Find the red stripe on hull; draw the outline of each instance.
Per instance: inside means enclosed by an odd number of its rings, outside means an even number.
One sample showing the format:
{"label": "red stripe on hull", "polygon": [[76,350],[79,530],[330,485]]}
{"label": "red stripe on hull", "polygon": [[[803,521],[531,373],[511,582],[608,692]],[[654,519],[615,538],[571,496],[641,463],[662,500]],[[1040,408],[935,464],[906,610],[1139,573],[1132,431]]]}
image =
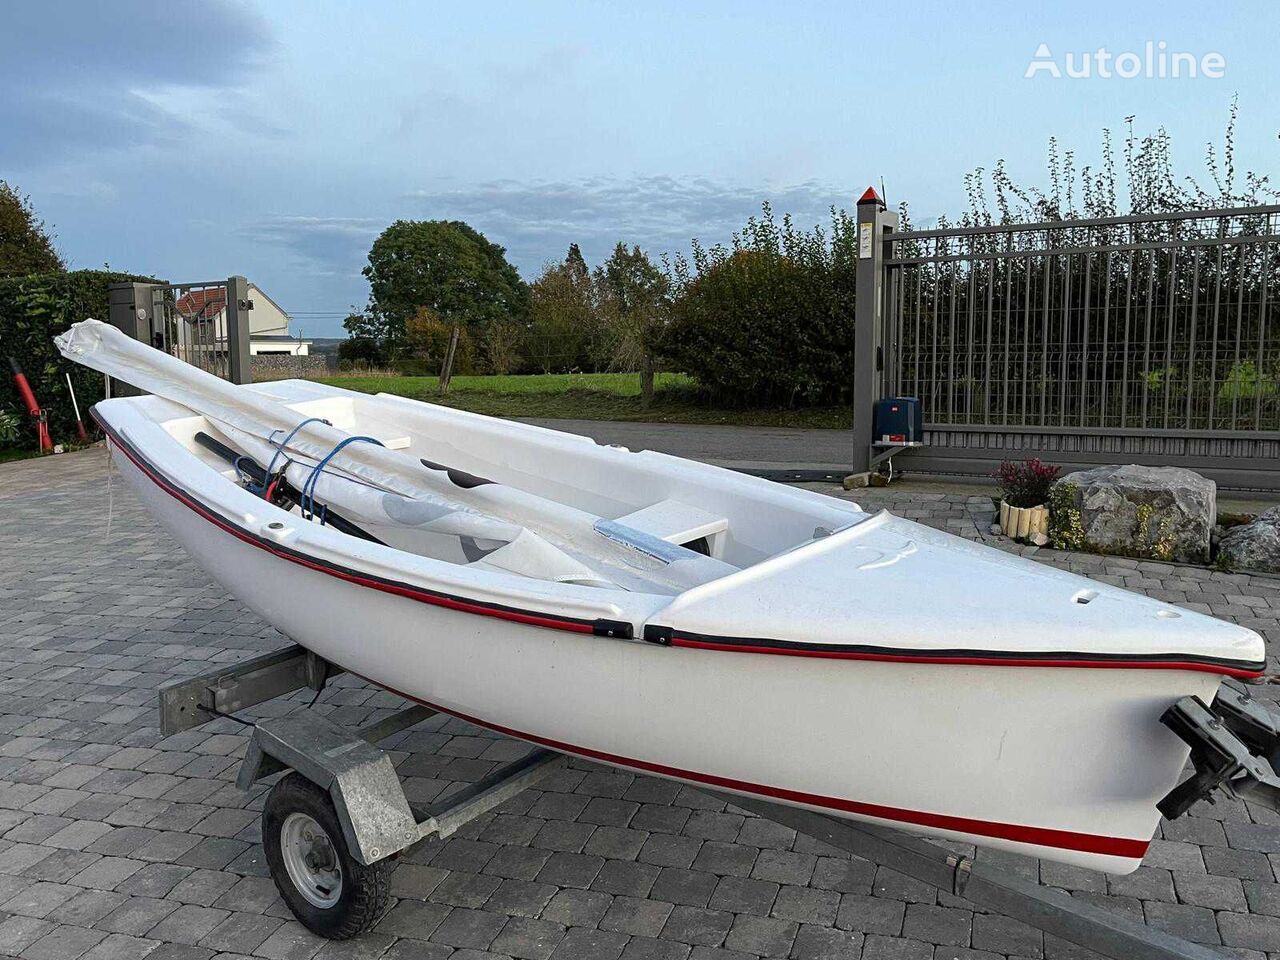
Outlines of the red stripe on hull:
{"label": "red stripe on hull", "polygon": [[371,683],[408,700],[496,732],[558,751],[605,763],[729,790],[833,811],[929,828],[1060,849],[1139,860],[1145,856],[1150,841],[1088,834],[1070,831],[982,820],[818,795],[786,788],[752,783],[732,778],[692,771],[654,762],[630,758],[521,731],[453,710],[408,694],[354,671],[349,671]]}

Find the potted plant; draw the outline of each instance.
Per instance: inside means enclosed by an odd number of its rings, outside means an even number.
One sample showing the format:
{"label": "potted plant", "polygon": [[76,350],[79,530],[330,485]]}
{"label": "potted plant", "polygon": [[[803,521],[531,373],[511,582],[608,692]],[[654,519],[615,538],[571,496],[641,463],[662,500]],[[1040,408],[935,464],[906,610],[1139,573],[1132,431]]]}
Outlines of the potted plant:
{"label": "potted plant", "polygon": [[1060,472],[1058,467],[1043,464],[1037,457],[1021,463],[1010,461],[1003,462],[993,475],[1001,489],[999,521],[1003,533],[1011,538],[1024,539],[1036,534],[1047,535],[1049,518],[1047,504],[1050,489]]}

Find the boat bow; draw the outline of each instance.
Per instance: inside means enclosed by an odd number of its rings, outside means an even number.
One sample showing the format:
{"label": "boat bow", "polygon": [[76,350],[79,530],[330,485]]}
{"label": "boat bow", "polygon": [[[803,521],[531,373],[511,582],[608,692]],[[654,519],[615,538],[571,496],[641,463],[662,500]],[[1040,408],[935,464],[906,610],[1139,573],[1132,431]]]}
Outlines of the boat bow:
{"label": "boat bow", "polygon": [[1256,676],[1264,667],[1262,638],[1252,631],[892,516],[886,511],[862,520],[741,571],[687,591],[675,599],[644,632],[649,641],[718,650],[837,658],[1014,666],[1116,667],[1205,670],[1236,676]]}

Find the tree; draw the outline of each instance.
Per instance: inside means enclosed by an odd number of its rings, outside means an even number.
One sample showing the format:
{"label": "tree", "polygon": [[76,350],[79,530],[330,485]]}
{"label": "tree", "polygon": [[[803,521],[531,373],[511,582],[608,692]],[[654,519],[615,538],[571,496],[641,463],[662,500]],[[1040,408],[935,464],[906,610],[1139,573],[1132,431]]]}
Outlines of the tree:
{"label": "tree", "polygon": [[520,324],[506,320],[492,319],[484,322],[480,329],[480,351],[485,372],[500,375],[516,372],[520,366],[526,331]]}
{"label": "tree", "polygon": [[[416,362],[424,374],[441,373],[454,325],[446,323],[428,307],[420,307],[406,323],[405,333],[401,346],[401,356]],[[466,330],[462,330],[457,345],[453,369],[453,373],[468,373],[473,369],[473,349],[471,340]]]}
{"label": "tree", "polygon": [[388,322],[391,340],[399,337],[407,320],[421,307],[429,307],[442,321],[479,331],[496,323],[523,322],[528,311],[528,290],[515,269],[506,259],[504,248],[487,240],[482,234],[460,221],[398,221],[386,229],[373,243],[363,273],[371,285],[371,308]]}
{"label": "tree", "polygon": [[388,351],[388,326],[384,317],[374,312],[361,312],[354,309],[344,320],[343,325],[348,333],[348,339],[339,345],[338,355],[340,360],[369,365],[378,365],[386,362]]}
{"label": "tree", "polygon": [[638,246],[627,247],[619,241],[610,259],[597,269],[595,276],[603,318],[609,332],[610,352],[614,367],[640,371],[642,406],[647,408],[652,403],[655,371],[653,359],[654,342],[665,322],[669,307],[669,282],[665,275]]}
{"label": "tree", "polygon": [[530,286],[530,317],[526,342],[526,352],[532,365],[543,373],[564,372],[580,366],[589,359],[599,326],[592,278],[577,245],[572,244],[564,262],[546,265],[541,276]]}
{"label": "tree", "polygon": [[55,249],[43,221],[38,219],[28,197],[20,194],[4,180],[0,180],[0,276],[19,276],[32,274],[62,272],[66,266]]}

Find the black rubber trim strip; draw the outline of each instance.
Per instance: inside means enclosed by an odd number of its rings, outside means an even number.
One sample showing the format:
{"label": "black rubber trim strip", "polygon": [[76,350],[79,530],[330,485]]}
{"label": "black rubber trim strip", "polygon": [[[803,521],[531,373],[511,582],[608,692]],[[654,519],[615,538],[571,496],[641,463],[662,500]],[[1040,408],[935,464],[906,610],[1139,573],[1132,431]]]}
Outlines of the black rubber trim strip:
{"label": "black rubber trim strip", "polygon": [[649,623],[644,630],[644,640],[655,643],[669,644],[678,638],[694,642],[770,650],[912,658],[955,659],[1042,660],[1069,660],[1095,662],[1174,663],[1191,663],[1263,672],[1266,660],[1253,662],[1186,654],[1161,653],[1149,654],[1104,653],[1072,651],[1018,651],[966,648],[940,648],[936,649],[902,648],[875,645],[816,643],[752,637],[734,637],[685,631]]}
{"label": "black rubber trim strip", "polygon": [[654,624],[648,624],[644,627],[643,634],[643,640],[647,642],[665,646],[670,646],[674,636],[674,631],[671,627]]}
{"label": "black rubber trim strip", "polygon": [[629,622],[605,619],[597,619],[593,625],[593,633],[598,636],[603,636],[622,639],[634,639],[633,625]]}

